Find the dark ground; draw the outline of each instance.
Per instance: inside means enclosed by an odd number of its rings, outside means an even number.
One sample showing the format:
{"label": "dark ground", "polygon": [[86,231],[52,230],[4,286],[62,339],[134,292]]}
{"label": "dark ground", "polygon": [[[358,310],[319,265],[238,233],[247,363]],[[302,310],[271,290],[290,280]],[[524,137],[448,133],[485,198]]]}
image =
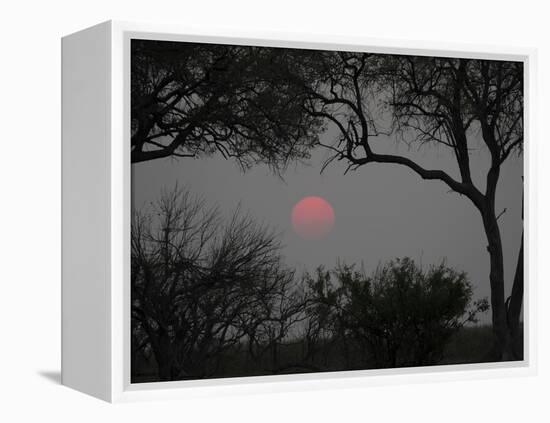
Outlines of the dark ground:
{"label": "dark ground", "polygon": [[[276,373],[267,371],[248,358],[243,347],[241,351],[228,353],[222,361],[224,367],[210,378],[216,378],[286,374],[374,369],[379,368],[372,363],[365,362],[361,363],[344,363],[341,358],[335,360],[334,357],[341,357],[336,354],[331,354],[332,349],[339,346],[329,345],[318,353],[314,361],[315,367],[302,366],[296,363],[293,357],[300,356],[302,346],[299,341],[294,343],[287,343],[280,346],[279,359],[281,363],[287,363]],[[491,362],[491,348],[493,344],[493,334],[491,325],[474,326],[464,327],[452,337],[446,346],[443,359],[435,365],[467,364]],[[153,358],[148,360],[140,356],[138,363],[138,370],[132,378],[132,383],[154,382],[158,380],[156,366]],[[269,367],[268,357],[264,366]]]}

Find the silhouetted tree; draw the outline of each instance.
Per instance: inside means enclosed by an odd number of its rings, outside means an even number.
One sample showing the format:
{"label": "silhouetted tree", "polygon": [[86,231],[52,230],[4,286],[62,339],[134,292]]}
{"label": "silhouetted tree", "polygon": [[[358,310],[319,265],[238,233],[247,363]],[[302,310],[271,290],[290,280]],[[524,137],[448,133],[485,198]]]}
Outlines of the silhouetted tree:
{"label": "silhouetted tree", "polygon": [[[234,157],[243,168],[258,162],[266,163],[278,170],[285,167],[290,160],[305,158],[316,141],[320,121],[303,110],[304,94],[284,78],[288,74],[284,71],[293,61],[288,59],[290,50],[236,46],[141,40],[132,40],[131,89],[131,157],[133,163],[165,157],[193,157],[206,156],[217,152],[225,157]],[[292,58],[300,53],[294,50]]]}
{"label": "silhouetted tree", "polygon": [[[487,238],[490,261],[490,279],[493,329],[496,335],[495,360],[520,359],[522,354],[513,347],[518,330],[523,292],[522,247],[518,261],[518,268],[510,298],[505,302],[503,249],[495,206],[496,193],[502,164],[514,154],[521,154],[523,145],[523,63],[514,62],[428,57],[395,56],[339,52],[315,52],[308,62],[313,64],[307,79],[301,79],[299,75],[292,79],[301,90],[309,90],[311,100],[305,104],[312,116],[324,119],[334,125],[339,134],[336,143],[324,146],[334,151],[333,159],[344,160],[352,170],[371,163],[393,164],[406,167],[423,179],[442,181],[453,191],[469,199],[479,212]],[[409,136],[408,142],[449,148],[455,157],[459,175],[458,179],[442,169],[428,169],[402,154],[387,154],[387,149],[376,137],[391,131]],[[476,186],[471,176],[470,157],[476,132],[481,132],[483,142],[490,155],[490,164],[486,173],[485,186]],[[394,123],[391,128],[384,127],[383,122],[390,120]]]}
{"label": "silhouetted tree", "polygon": [[[477,313],[488,310],[488,303],[485,299],[472,302],[472,287],[465,274],[457,272],[443,263],[424,271],[408,258],[394,260],[380,267],[370,276],[354,270],[352,266],[341,265],[331,272],[319,268],[315,277],[308,276],[309,285],[313,291],[310,297],[317,310],[323,310],[314,314],[315,318],[322,317],[333,341],[349,343],[343,352],[352,355],[347,361],[351,363],[355,354],[359,360],[354,367],[389,367],[431,365],[439,363],[443,356],[444,347],[452,336],[467,323],[476,321]],[[347,364],[350,369],[353,364]]]}
{"label": "silhouetted tree", "polygon": [[282,294],[288,295],[285,288],[294,275],[282,265],[279,253],[280,245],[274,233],[267,228],[256,224],[251,217],[238,210],[224,223],[217,209],[207,207],[204,201],[176,188],[174,192],[166,192],[150,214],[134,213],[132,228],[132,321],[133,331],[134,351],[141,346],[149,345],[154,354],[160,380],[166,380],[207,377],[219,370],[224,353],[238,345],[248,332],[249,318],[261,325],[261,319],[279,316],[276,312],[258,313],[261,308],[275,308]]}

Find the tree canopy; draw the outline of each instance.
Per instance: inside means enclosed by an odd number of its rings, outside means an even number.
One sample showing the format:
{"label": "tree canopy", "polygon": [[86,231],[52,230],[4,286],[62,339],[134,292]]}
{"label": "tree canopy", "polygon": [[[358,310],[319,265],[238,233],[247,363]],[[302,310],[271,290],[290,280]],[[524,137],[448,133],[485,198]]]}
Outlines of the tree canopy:
{"label": "tree canopy", "polygon": [[310,149],[316,142],[322,122],[303,110],[304,93],[300,91],[285,78],[293,60],[299,52],[279,49],[140,40],[132,40],[131,115],[132,128],[131,143],[133,163],[165,157],[198,157],[218,153],[227,158],[232,157],[244,168],[259,162],[266,163],[276,170],[283,169],[291,160],[308,158]]}

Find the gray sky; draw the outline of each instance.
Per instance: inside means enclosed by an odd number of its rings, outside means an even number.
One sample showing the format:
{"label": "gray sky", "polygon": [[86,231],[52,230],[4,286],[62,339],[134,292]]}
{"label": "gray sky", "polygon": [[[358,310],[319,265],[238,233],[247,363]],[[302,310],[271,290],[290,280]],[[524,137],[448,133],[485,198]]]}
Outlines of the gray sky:
{"label": "gray sky", "polygon": [[[243,208],[260,221],[273,226],[281,232],[286,262],[300,270],[311,270],[321,264],[332,268],[339,259],[348,263],[362,263],[369,274],[379,263],[397,257],[410,256],[425,266],[438,263],[445,257],[449,266],[467,272],[475,288],[475,298],[489,296],[489,258],[480,215],[467,198],[459,196],[440,181],[424,181],[403,166],[371,163],[345,175],[346,163],[335,161],[320,175],[321,164],[328,154],[327,149],[317,149],[308,164],[291,167],[284,175],[284,181],[273,175],[266,166],[259,165],[243,174],[233,161],[225,160],[219,155],[201,159],[162,159],[132,165],[133,204],[138,208],[158,198],[162,188],[173,188],[175,183],[203,196],[209,204],[218,205],[222,211],[229,214],[241,203]],[[522,227],[521,216],[523,167],[521,158],[511,157],[503,168],[497,194],[497,213],[508,208],[499,220],[504,248],[506,290],[510,291],[517,258]],[[293,231],[290,216],[293,205],[302,198],[310,195],[322,196],[332,204],[335,214],[335,224],[331,233],[321,240],[304,240]],[[412,158],[427,168],[441,168],[456,177],[457,171],[449,150],[442,147],[429,146],[417,151],[410,151],[404,143],[396,143],[394,139],[381,139],[376,151],[399,153]],[[484,180],[489,158],[481,146],[479,150],[472,153],[472,175],[479,188],[484,189]],[[322,136],[329,142],[334,136],[329,132]],[[491,313],[487,313],[481,321],[489,322]]]}

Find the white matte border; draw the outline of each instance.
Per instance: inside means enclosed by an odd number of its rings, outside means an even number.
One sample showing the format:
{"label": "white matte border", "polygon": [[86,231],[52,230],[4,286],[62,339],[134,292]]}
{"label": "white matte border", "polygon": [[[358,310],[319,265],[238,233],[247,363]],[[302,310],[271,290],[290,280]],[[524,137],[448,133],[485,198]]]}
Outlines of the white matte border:
{"label": "white matte border", "polygon": [[[360,387],[508,377],[531,376],[536,374],[536,252],[537,203],[536,194],[536,144],[532,139],[534,116],[536,69],[536,51],[533,49],[483,45],[465,45],[450,43],[346,37],[322,34],[282,33],[223,30],[212,31],[188,26],[119,22],[111,22],[112,45],[111,106],[111,282],[110,290],[111,316],[111,398],[112,402],[189,398],[210,396]],[[130,207],[131,203],[130,124],[130,38],[139,38],[180,41],[333,50],[366,51],[376,53],[460,57],[495,60],[515,60],[524,62],[525,115],[524,170],[524,234],[525,238],[524,269],[525,280],[524,303],[524,361],[453,365],[406,368],[312,373],[301,374],[130,384]]]}

